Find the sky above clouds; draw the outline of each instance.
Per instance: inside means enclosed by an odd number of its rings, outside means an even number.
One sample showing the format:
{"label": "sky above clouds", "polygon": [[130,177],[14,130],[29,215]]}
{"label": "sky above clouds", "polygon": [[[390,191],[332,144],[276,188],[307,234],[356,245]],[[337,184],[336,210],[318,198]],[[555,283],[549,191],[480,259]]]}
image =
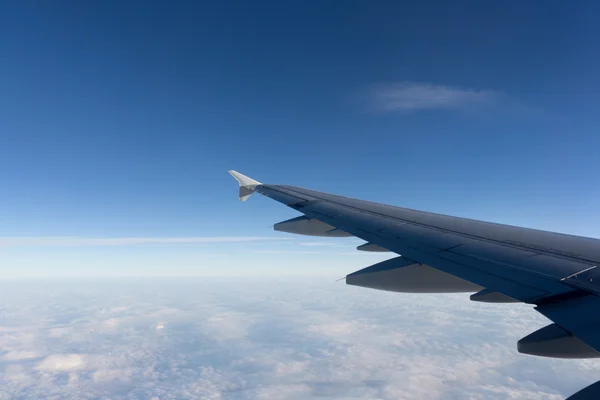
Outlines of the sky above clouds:
{"label": "sky above clouds", "polygon": [[[36,2],[4,2],[0,7],[0,56],[0,183],[0,277],[143,274],[149,262],[175,275],[212,275],[217,272],[238,273],[243,263],[250,273],[301,272],[304,265],[315,265],[315,257],[292,245],[284,249],[296,254],[293,267],[281,268],[279,235],[270,226],[298,214],[258,197],[238,205],[235,183],[226,171],[234,168],[263,182],[290,184],[417,209],[598,237],[600,189],[597,178],[599,59],[595,49],[598,41],[597,2],[510,2],[505,4],[459,3],[338,2],[293,4],[271,1],[250,4],[242,2],[97,2],[92,5],[67,1],[60,6]],[[355,261],[349,253],[324,262],[337,272]],[[356,244],[352,242],[336,252],[351,253]],[[263,237],[278,237],[269,243]]]}

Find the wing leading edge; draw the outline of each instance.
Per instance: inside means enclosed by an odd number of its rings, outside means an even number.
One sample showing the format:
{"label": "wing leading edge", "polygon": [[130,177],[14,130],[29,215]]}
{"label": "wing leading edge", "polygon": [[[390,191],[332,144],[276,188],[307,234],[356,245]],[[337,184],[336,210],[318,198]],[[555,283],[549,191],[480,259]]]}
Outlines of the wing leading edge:
{"label": "wing leading edge", "polygon": [[[281,231],[322,236],[355,236],[366,241],[369,248],[397,253],[401,256],[350,274],[346,278],[346,283],[370,288],[403,292],[477,292],[470,297],[473,301],[496,302],[523,302],[535,305],[537,311],[556,323],[539,330],[519,341],[518,350],[522,353],[548,357],[571,358],[587,358],[600,357],[600,315],[600,271],[595,270],[600,261],[600,240],[455,217],[390,206],[291,186],[262,184],[234,171],[229,171],[240,184],[240,200],[246,200],[250,194],[257,192],[296,210],[305,215],[276,225]],[[572,399],[584,400],[589,390],[573,395]]]}

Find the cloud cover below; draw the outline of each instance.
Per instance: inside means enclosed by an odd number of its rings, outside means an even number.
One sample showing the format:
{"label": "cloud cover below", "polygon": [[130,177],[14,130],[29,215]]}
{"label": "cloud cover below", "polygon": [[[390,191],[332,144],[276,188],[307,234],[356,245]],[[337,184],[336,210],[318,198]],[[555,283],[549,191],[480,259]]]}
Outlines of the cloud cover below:
{"label": "cloud cover below", "polygon": [[598,379],[595,361],[543,359],[517,354],[515,341],[548,322],[526,305],[486,305],[469,302],[467,295],[402,295],[351,287],[325,279],[257,279],[216,278],[200,280],[155,280],[52,283],[42,281],[0,282],[0,372],[3,377],[0,398],[23,399],[46,397],[81,399],[410,399],[561,399]]}

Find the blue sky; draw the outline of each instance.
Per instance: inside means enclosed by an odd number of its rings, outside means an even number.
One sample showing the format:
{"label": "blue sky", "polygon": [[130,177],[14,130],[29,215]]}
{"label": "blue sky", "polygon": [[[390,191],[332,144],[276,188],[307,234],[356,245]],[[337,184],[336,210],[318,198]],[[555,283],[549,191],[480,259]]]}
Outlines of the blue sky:
{"label": "blue sky", "polygon": [[213,2],[148,3],[131,1],[86,3],[4,2],[0,7],[0,183],[0,268],[2,276],[187,275],[218,274],[345,273],[377,261],[377,256],[352,255],[356,240],[328,242],[273,233],[269,225],[296,214],[261,197],[239,205],[236,184],[225,172],[233,168],[266,183],[285,183],[419,209],[597,237],[600,220],[598,172],[600,61],[596,48],[600,32],[594,19],[600,10],[595,2],[509,2],[505,4],[422,2],[415,4],[396,2]]}

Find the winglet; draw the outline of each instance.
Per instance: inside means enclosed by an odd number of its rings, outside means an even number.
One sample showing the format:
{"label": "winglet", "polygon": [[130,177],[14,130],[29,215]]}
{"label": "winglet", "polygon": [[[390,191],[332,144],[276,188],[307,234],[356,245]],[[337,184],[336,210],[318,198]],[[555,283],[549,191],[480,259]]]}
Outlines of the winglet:
{"label": "winglet", "polygon": [[239,191],[239,197],[240,201],[246,201],[251,194],[255,192],[257,186],[262,184],[261,183],[242,174],[238,172],[233,170],[227,171],[237,180],[240,186]]}

